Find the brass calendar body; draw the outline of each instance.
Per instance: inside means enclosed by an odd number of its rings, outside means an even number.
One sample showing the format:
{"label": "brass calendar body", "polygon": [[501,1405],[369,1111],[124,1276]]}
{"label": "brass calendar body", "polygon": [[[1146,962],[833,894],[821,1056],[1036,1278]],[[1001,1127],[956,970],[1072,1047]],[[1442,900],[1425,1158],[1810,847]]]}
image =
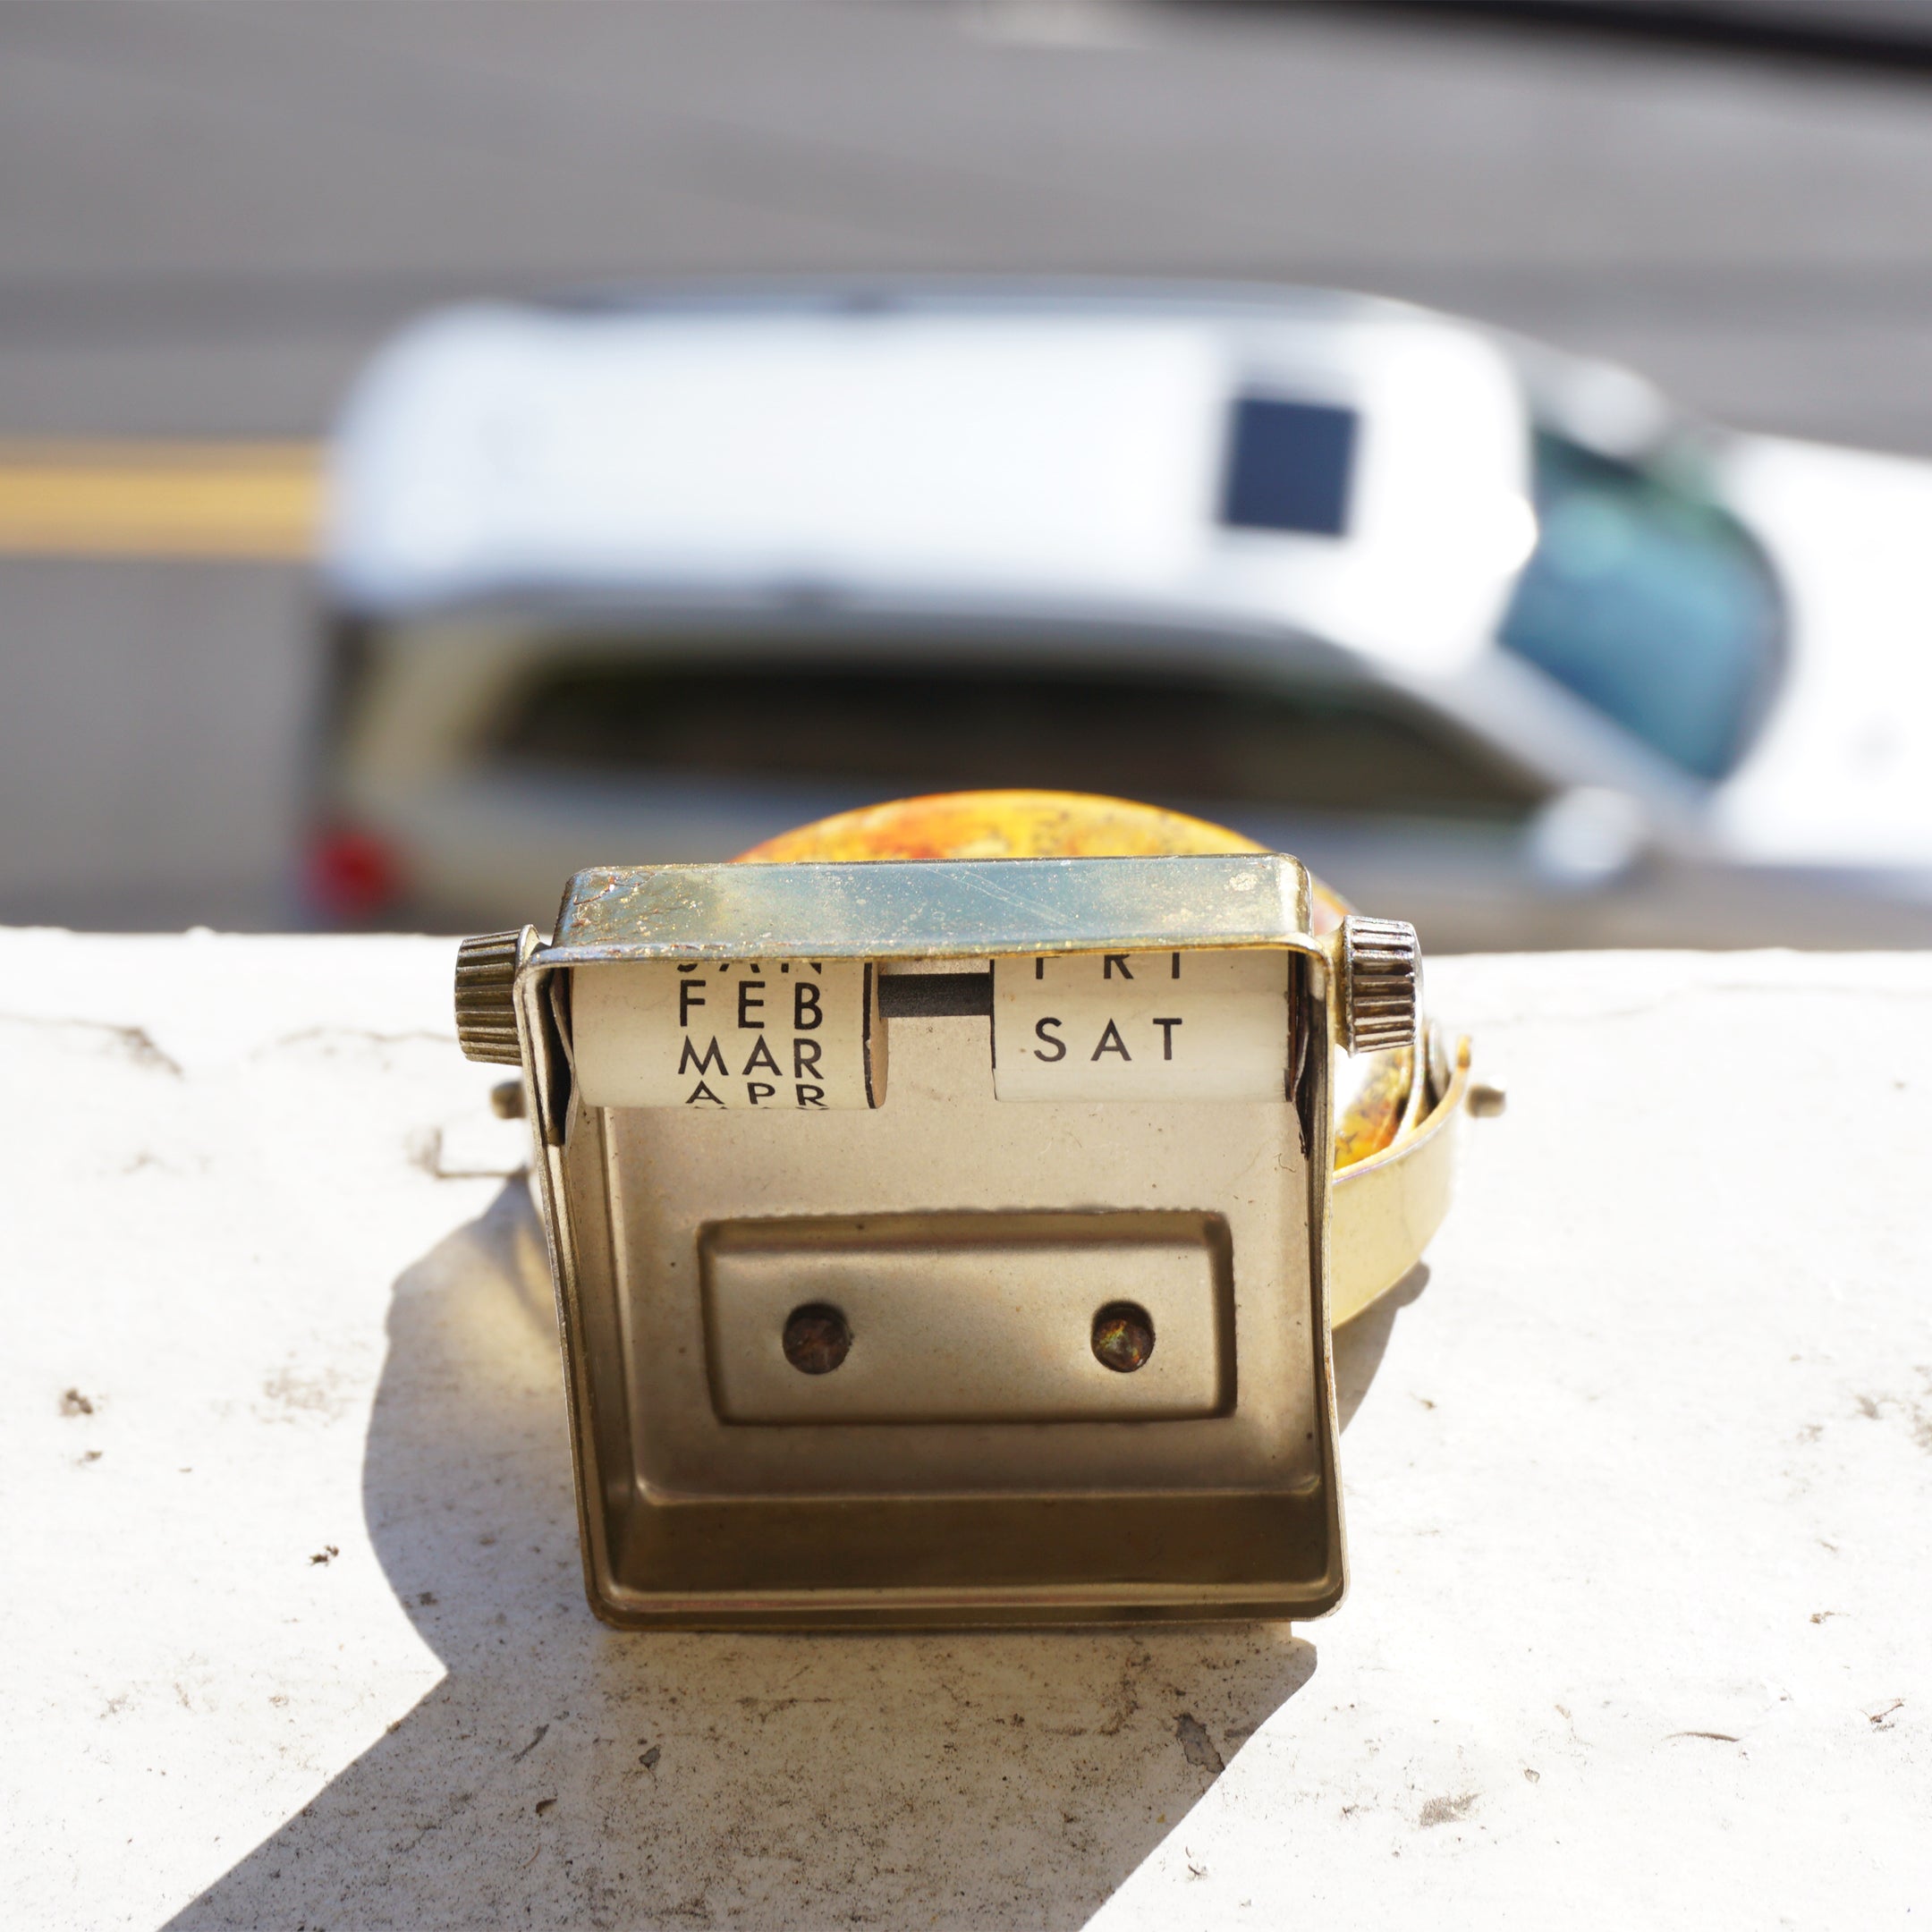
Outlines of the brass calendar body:
{"label": "brass calendar body", "polygon": [[1344,1563],[1330,1343],[1335,1212],[1334,1071],[1346,1055],[1407,1051],[1421,1095],[1400,1143],[1366,1163],[1347,1275],[1356,1300],[1406,1268],[1446,1199],[1451,1123],[1467,1078],[1417,1027],[1411,935],[1373,920],[1316,935],[1308,873],[1292,857],[1230,853],[591,869],[572,879],[549,942],[530,930],[468,943],[468,1047],[520,1063],[556,1282],[588,1592],[597,1614],[622,1626],[829,1627],[1026,1624],[1320,1614],[1343,1595]]}

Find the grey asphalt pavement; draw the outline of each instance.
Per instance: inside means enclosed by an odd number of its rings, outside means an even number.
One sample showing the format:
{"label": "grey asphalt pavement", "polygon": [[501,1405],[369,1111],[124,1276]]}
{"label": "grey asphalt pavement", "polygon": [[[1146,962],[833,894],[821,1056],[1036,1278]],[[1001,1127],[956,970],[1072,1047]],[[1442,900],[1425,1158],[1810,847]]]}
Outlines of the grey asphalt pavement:
{"label": "grey asphalt pavement", "polygon": [[[0,436],[315,436],[358,360],[398,321],[437,300],[667,275],[832,270],[1082,271],[1278,278],[1346,284],[1440,304],[1637,365],[1693,407],[1742,425],[1932,455],[1932,81],[1912,76],[1434,21],[1041,0],[491,4],[289,0],[277,4],[0,4]],[[6,560],[0,573],[0,918],[108,924],[283,923],[309,675],[309,606],[301,572],[278,566]]]}

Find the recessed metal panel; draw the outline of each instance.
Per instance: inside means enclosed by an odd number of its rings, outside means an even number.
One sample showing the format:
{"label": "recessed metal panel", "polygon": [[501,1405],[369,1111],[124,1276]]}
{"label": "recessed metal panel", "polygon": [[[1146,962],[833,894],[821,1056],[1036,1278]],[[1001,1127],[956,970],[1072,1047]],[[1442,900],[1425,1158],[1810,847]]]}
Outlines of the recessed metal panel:
{"label": "recessed metal panel", "polygon": [[[710,1226],[700,1241],[708,1358],[714,1406],[731,1423],[863,1423],[1151,1421],[1217,1415],[1233,1399],[1232,1270],[1227,1224],[1215,1215],[1126,1212],[1109,1214],[948,1214],[733,1222]],[[849,1347],[830,1372],[804,1372],[789,1359],[784,1343],[789,1316],[809,1306],[835,1309],[849,1331]],[[1104,1365],[1092,1346],[1096,1318],[1112,1304],[1129,1304],[1147,1313],[1155,1340],[1141,1366],[1123,1371]]]}

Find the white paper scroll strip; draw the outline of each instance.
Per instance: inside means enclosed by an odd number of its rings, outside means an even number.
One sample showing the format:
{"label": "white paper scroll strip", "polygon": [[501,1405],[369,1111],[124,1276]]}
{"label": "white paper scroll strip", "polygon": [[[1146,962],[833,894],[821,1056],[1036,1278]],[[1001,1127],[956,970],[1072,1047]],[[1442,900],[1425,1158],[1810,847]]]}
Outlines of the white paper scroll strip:
{"label": "white paper scroll strip", "polygon": [[855,961],[732,961],[685,965],[663,962],[632,962],[577,967],[572,974],[572,1025],[576,1075],[583,1098],[589,1106],[796,1113],[875,1106],[884,1098],[884,1055],[869,964]]}
{"label": "white paper scroll strip", "polygon": [[1063,955],[998,960],[995,967],[995,1087],[1000,1100],[1198,1101],[1285,1099],[1289,1043],[1288,956],[1284,951],[1252,949]]}

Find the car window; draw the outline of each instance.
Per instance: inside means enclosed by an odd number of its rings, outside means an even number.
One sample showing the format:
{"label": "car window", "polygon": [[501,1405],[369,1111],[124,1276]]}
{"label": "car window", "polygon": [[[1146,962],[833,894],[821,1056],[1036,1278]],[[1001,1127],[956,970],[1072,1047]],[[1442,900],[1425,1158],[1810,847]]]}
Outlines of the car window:
{"label": "car window", "polygon": [[1500,630],[1501,641],[1690,773],[1707,778],[1721,777],[1738,762],[1767,703],[1782,657],[1783,611],[1776,582],[1764,555],[1742,526],[1690,479],[1610,460],[1546,431],[1537,436],[1535,487],[1540,537]]}
{"label": "car window", "polygon": [[1222,521],[1232,527],[1331,537],[1345,535],[1360,421],[1355,411],[1271,396],[1246,395],[1237,399],[1231,414],[1231,443],[1222,508]]}
{"label": "car window", "polygon": [[828,660],[702,647],[682,655],[653,644],[624,656],[604,645],[594,652],[563,648],[518,684],[493,731],[489,755],[508,764],[556,773],[694,774],[719,779],[863,782],[884,790],[1043,787],[1129,795],[1163,802],[1513,818],[1537,802],[1537,786],[1439,720],[1383,692],[1233,675],[1107,673],[1034,660],[947,658],[915,644],[886,660]]}

